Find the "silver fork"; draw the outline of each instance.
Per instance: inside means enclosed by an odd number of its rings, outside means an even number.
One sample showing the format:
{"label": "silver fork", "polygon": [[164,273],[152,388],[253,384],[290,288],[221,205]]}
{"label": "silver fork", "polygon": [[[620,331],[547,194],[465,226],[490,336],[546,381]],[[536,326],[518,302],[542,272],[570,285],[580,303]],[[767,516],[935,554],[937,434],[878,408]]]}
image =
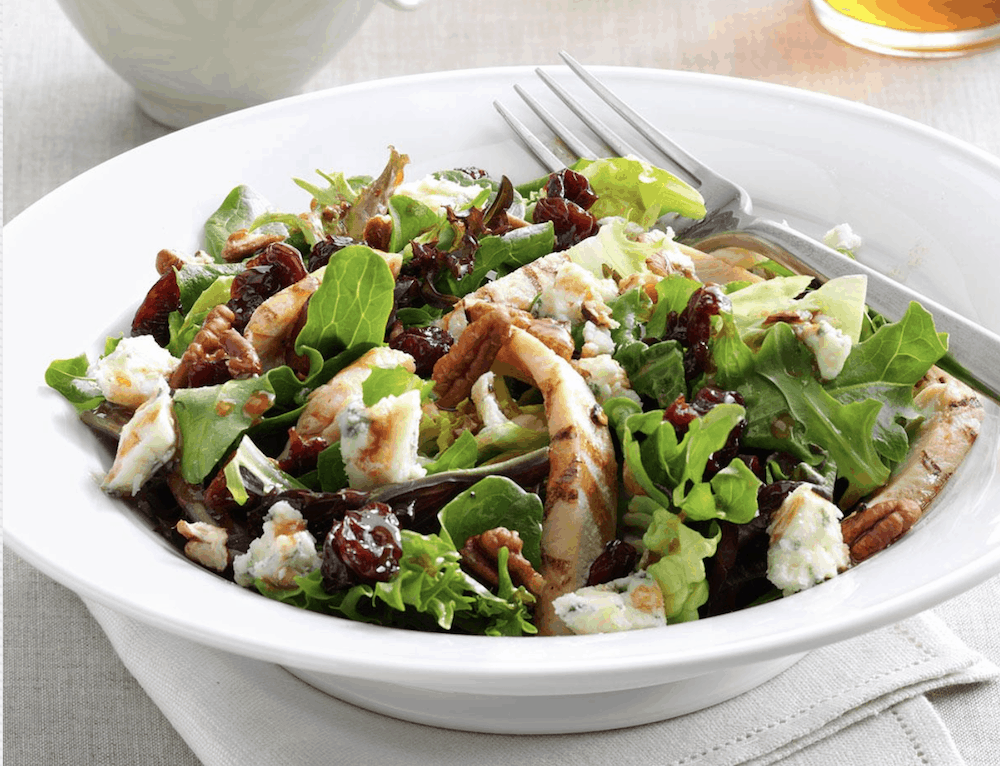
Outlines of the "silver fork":
{"label": "silver fork", "polygon": [[[868,282],[867,304],[891,320],[901,318],[911,301],[917,301],[934,316],[936,329],[949,335],[949,354],[938,364],[970,385],[1000,402],[1000,336],[949,308],[783,223],[754,215],[751,198],[743,188],[700,162],[618,97],[567,53],[561,52],[561,57],[578,77],[668,160],[670,165],[702,194],[708,214],[698,222],[675,216],[666,221],[673,228],[678,239],[708,252],[726,246],[752,247],[796,271],[826,280],[840,276],[864,274]],[[544,70],[539,68],[535,73],[585,125],[598,135],[617,156],[643,156],[635,149],[584,106]],[[597,158],[588,146],[521,86],[513,86],[518,95],[576,157],[592,159]],[[493,104],[530,151],[553,173],[567,165],[500,101]],[[670,170],[665,162],[650,162]]]}

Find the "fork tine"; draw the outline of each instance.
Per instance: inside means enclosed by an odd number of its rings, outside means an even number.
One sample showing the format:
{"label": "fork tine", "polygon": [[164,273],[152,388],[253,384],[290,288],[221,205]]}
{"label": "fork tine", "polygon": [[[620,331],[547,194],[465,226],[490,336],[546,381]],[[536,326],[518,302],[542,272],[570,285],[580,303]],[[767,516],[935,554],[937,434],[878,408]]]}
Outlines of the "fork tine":
{"label": "fork tine", "polygon": [[616,112],[677,165],[689,174],[699,185],[707,175],[715,175],[710,170],[635,111],[591,74],[578,62],[563,50],[559,55],[573,71],[581,79]]}
{"label": "fork tine", "polygon": [[494,100],[494,106],[515,133],[550,172],[556,172],[565,167],[567,163],[563,162],[552,152],[515,116],[500,101]]}
{"label": "fork tine", "polygon": [[560,85],[545,71],[539,68],[535,72],[551,90],[597,135],[601,137],[618,156],[624,157],[629,155],[640,157],[640,153],[612,130],[604,123],[585,109]]}
{"label": "fork tine", "polygon": [[535,113],[566,145],[577,157],[594,160],[595,157],[589,148],[559,120],[519,85],[515,84],[514,89],[522,99]]}

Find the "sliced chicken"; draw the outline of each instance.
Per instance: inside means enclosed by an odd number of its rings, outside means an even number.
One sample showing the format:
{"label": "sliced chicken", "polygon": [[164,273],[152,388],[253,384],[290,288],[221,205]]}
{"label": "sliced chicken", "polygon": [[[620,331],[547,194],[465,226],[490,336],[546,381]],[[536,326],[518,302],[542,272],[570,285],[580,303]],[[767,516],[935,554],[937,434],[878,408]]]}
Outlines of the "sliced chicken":
{"label": "sliced chicken", "polygon": [[887,484],[867,500],[869,506],[888,501],[913,500],[924,511],[944,486],[966,456],[979,434],[985,414],[982,402],[971,388],[939,369],[933,367],[919,387],[914,399],[916,407],[929,411],[906,461],[898,467]]}
{"label": "sliced chicken", "polygon": [[586,584],[590,566],[615,534],[617,498],[617,463],[606,416],[582,376],[564,359],[531,334],[517,327],[511,327],[508,340],[497,355],[497,362],[514,369],[537,386],[543,394],[550,438],[550,475],[547,483],[542,538],[542,575],[547,583],[536,606],[536,622],[542,635],[565,634],[571,632],[556,615],[552,603],[558,596],[574,591]]}

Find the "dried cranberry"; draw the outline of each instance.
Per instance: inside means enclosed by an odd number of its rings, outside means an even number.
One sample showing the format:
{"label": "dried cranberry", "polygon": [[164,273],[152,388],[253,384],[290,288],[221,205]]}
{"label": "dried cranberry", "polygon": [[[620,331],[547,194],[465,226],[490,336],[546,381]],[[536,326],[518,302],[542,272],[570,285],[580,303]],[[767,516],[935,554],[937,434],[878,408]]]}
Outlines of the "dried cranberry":
{"label": "dried cranberry", "polygon": [[725,310],[730,310],[731,302],[722,289],[715,285],[708,285],[697,290],[693,293],[683,311],[679,314],[672,312],[668,315],[666,332],[663,338],[677,340],[685,347],[684,366],[686,380],[692,380],[702,373],[711,370],[711,356],[708,344],[712,331],[711,317]]}
{"label": "dried cranberry", "polygon": [[543,197],[536,202],[532,216],[535,223],[551,221],[554,227],[556,242],[555,251],[564,250],[596,234],[599,228],[596,217],[579,205],[563,198]]}
{"label": "dried cranberry", "polygon": [[550,175],[545,187],[545,197],[562,198],[575,203],[585,210],[589,210],[599,197],[594,192],[587,178],[581,174],[569,169],[564,169]]}
{"label": "dried cranberry", "polygon": [[694,408],[703,414],[707,412],[718,404],[734,404],[745,405],[745,398],[737,391],[726,390],[715,386],[704,386],[698,391],[692,404]]}
{"label": "dried cranberry", "polygon": [[323,563],[321,569],[324,585],[327,591],[341,589],[353,582],[384,582],[390,580],[398,571],[402,550],[401,537],[398,519],[389,506],[383,503],[371,503],[358,510],[350,510],[345,513],[343,520],[334,524],[326,538],[323,550]]}
{"label": "dried cranberry", "polygon": [[175,272],[171,269],[154,283],[133,318],[131,333],[134,336],[150,334],[159,345],[166,346],[170,339],[169,316],[172,312],[181,310],[181,298]]}
{"label": "dried cranberry", "polygon": [[638,558],[637,550],[633,545],[623,540],[616,539],[609,542],[601,553],[592,564],[588,574],[587,585],[596,585],[608,582],[628,575],[634,567]]}
{"label": "dried cranberry", "polygon": [[780,480],[761,487],[758,491],[758,507],[761,513],[766,513],[770,514],[777,510],[788,496],[804,482],[790,480]]}
{"label": "dried cranberry", "polygon": [[390,337],[388,345],[392,348],[409,354],[414,358],[416,365],[416,375],[427,378],[431,373],[436,362],[448,352],[454,342],[453,338],[447,331],[435,326],[405,328]]}
{"label": "dried cranberry", "polygon": [[312,272],[321,267],[327,265],[332,255],[337,252],[350,245],[359,244],[355,239],[345,235],[331,235],[314,245],[311,249],[308,260],[308,271]]}
{"label": "dried cranberry", "polygon": [[287,473],[297,476],[315,469],[319,453],[329,446],[327,440],[320,436],[314,436],[303,439],[299,434],[296,428],[292,427],[288,432],[288,445],[283,456],[278,461],[278,468]]}
{"label": "dried cranberry", "polygon": [[242,332],[255,309],[271,296],[308,275],[299,252],[288,245],[281,243],[273,243],[246,262],[245,270],[236,276],[231,287],[231,298],[227,305],[235,313],[234,328]]}

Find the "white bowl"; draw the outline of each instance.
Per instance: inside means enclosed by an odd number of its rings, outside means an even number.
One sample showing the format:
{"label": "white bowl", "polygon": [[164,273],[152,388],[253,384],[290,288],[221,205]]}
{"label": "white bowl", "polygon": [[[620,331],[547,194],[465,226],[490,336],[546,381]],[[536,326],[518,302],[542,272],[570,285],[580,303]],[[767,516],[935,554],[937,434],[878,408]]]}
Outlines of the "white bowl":
{"label": "white bowl", "polygon": [[[678,715],[724,700],[769,678],[810,650],[888,624],[924,610],[1000,572],[1000,413],[991,403],[984,431],[967,460],[928,513],[902,541],[864,564],[801,594],[740,612],[676,626],[624,634],[520,639],[414,633],[363,625],[294,609],[229,583],[186,561],[125,508],[101,493],[94,478],[109,462],[64,400],[41,383],[49,360],[98,349],[106,333],[126,328],[136,304],[154,280],[153,257],[163,246],[192,251],[200,244],[201,224],[236,183],[249,183],[283,210],[300,211],[309,200],[290,178],[309,178],[315,168],[369,174],[383,167],[389,143],[411,155],[410,179],[440,168],[475,165],[525,181],[543,173],[490,107],[496,97],[516,106],[515,81],[542,92],[531,69],[521,68],[459,72],[384,81],[292,98],[206,122],[138,148],[80,176],[19,215],[4,231],[4,437],[5,542],[43,571],[81,594],[155,626],[217,648],[281,664],[331,694],[402,718],[477,731],[562,732],[619,727]],[[598,68],[598,74],[696,154],[747,186],[762,213],[771,213],[818,235],[847,220],[867,240],[861,254],[874,265],[995,330],[1000,329],[1000,303],[994,299],[995,267],[988,248],[1000,199],[1000,160],[907,120],[829,97],[742,80],[664,71]],[[45,239],[55,222],[73,241]],[[564,69],[552,70],[572,88],[578,87]]]}
{"label": "white bowl", "polygon": [[[171,127],[182,127],[234,110],[297,94],[308,80],[330,62],[335,54],[346,45],[374,8],[376,0],[148,0],[59,0],[61,7],[91,48],[120,76],[137,89],[139,106],[152,118]],[[424,0],[381,0],[396,9],[413,10]]]}

